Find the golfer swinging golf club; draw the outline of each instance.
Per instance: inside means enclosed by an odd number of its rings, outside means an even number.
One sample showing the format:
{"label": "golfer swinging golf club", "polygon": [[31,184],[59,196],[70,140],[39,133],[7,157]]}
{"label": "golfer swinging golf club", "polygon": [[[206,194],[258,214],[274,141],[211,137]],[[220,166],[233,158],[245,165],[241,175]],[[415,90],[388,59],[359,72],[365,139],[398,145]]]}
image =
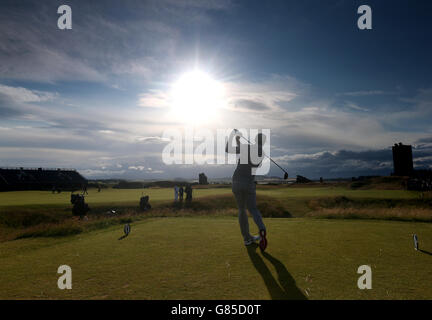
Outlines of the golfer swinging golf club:
{"label": "golfer swinging golf club", "polygon": [[[242,235],[244,240],[244,244],[248,246],[258,241],[261,251],[265,250],[267,246],[266,232],[266,228],[263,222],[261,214],[256,205],[256,190],[255,177],[252,172],[252,169],[260,166],[262,162],[256,163],[251,162],[251,147],[258,148],[258,154],[262,153],[262,146],[265,141],[265,136],[261,133],[258,134],[255,139],[255,145],[248,144],[241,148],[240,147],[240,142],[241,134],[234,128],[229,137],[226,146],[226,152],[238,154],[245,152],[247,149],[247,163],[240,163],[246,161],[241,161],[243,157],[239,159],[232,178],[232,190],[235,196],[238,205],[239,213],[239,222]],[[259,236],[252,236],[249,231],[248,217],[246,212],[246,208],[249,210],[259,230]],[[236,139],[236,148],[232,147],[232,142],[235,135]]]}

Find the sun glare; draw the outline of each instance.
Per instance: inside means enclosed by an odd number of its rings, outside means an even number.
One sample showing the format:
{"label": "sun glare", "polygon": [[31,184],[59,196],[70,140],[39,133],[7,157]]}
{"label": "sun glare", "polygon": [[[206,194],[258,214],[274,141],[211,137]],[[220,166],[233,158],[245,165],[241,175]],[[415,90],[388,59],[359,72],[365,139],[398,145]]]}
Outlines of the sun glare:
{"label": "sun glare", "polygon": [[218,115],[218,111],[225,103],[225,94],[223,85],[219,82],[214,80],[207,73],[196,70],[181,76],[178,81],[174,83],[171,96],[172,100],[172,110],[177,120],[179,120],[185,123],[198,124],[208,123],[215,120]]}

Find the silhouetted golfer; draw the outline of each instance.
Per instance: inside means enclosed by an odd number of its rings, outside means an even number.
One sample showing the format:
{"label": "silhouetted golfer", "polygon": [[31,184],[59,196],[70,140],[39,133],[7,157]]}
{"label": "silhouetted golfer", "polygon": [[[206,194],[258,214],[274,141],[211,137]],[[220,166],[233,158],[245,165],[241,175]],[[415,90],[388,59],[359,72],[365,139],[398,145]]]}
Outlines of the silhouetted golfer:
{"label": "silhouetted golfer", "polygon": [[[247,163],[240,163],[241,157],[238,161],[237,166],[232,178],[232,190],[235,196],[238,205],[239,213],[239,222],[242,235],[244,239],[244,244],[247,246],[252,244],[256,241],[260,241],[259,244],[261,250],[263,251],[267,248],[266,228],[263,222],[261,214],[256,205],[256,190],[255,177],[252,173],[252,169],[260,166],[261,162],[257,164],[252,163],[251,158],[251,145],[243,145],[242,150],[240,147],[240,136],[236,135],[236,131],[232,131],[228,139],[225,152],[238,154],[243,153],[245,149],[247,153]],[[259,236],[252,236],[249,231],[248,217],[246,212],[246,208],[249,210],[259,230]],[[252,147],[258,148],[258,154],[262,153],[262,146],[265,141],[265,137],[263,134],[259,133],[255,139],[255,143]],[[236,146],[233,151],[232,142],[235,135],[236,137]]]}

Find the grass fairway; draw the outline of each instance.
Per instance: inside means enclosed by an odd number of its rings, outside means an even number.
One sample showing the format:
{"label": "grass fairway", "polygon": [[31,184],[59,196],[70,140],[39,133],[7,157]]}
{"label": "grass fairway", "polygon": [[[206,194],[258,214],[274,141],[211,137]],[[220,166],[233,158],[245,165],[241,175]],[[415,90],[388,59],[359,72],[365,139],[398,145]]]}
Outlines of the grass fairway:
{"label": "grass fairway", "polygon": [[[174,192],[172,188],[159,188],[137,189],[104,189],[99,193],[94,189],[90,189],[85,201],[91,205],[113,205],[132,204],[138,206],[141,194],[149,195],[151,202],[174,200]],[[63,192],[59,194],[53,194],[49,191],[16,191],[12,192],[0,192],[0,207],[21,206],[59,205],[66,205],[70,207],[70,192]],[[197,198],[212,195],[226,194],[231,193],[231,188],[216,188],[212,189],[194,189],[193,197]]]}
{"label": "grass fairway", "polygon": [[[299,187],[290,187],[268,188],[259,186],[257,190],[258,194],[268,195],[280,199],[288,201],[302,199],[309,199],[321,197],[325,197],[344,196],[352,198],[393,199],[412,199],[420,197],[418,192],[401,190],[352,190],[341,187],[313,187],[309,188]],[[86,201],[91,205],[112,205],[131,204],[138,205],[141,194],[149,195],[151,202],[174,200],[174,193],[172,188],[123,189],[110,189],[104,189],[99,193],[94,189],[90,189],[89,193],[86,197]],[[53,194],[49,191],[17,191],[15,192],[0,192],[0,207],[21,206],[62,205],[70,206],[70,192],[63,192],[59,194]],[[231,194],[231,187],[223,188],[212,188],[194,189],[193,196],[197,198],[216,195]]]}
{"label": "grass fairway", "polygon": [[[326,186],[322,187],[274,187],[258,186],[257,191],[258,197],[261,195],[269,196],[281,201],[293,217],[302,217],[311,211],[308,202],[313,199],[330,197],[343,196],[353,199],[397,199],[402,200],[415,199],[419,199],[419,192],[400,190],[351,190],[345,187]],[[0,192],[0,215],[2,210],[11,212],[18,211],[31,211],[35,212],[54,211],[69,215],[71,208],[69,192],[64,192],[60,194],[53,194],[48,191],[21,191],[17,192]],[[152,205],[173,200],[173,188],[122,189],[110,189],[104,189],[99,193],[94,189],[90,189],[89,193],[86,197],[86,201],[92,209],[96,209],[102,207],[106,208],[137,207],[142,193],[150,196],[150,202]],[[212,188],[194,189],[193,198],[199,198],[221,195],[232,195],[230,186],[222,188]]]}
{"label": "grass fairway", "polygon": [[[279,219],[265,219],[269,232],[269,243],[268,254],[261,254],[257,248],[247,250],[242,244],[237,220],[232,217],[195,217],[191,218],[152,218],[132,224],[131,234],[123,240],[117,240],[122,234],[122,227],[118,226],[70,237],[25,239],[0,243],[0,299],[243,299],[285,299],[296,298],[319,299],[432,299],[432,275],[430,268],[432,261],[432,225],[425,223],[357,220]],[[73,290],[59,290],[57,286],[57,268],[64,263],[72,267],[73,273]],[[357,286],[357,268],[363,264],[371,265],[373,273],[373,290],[359,290]],[[411,233],[418,233],[423,252],[414,251]]]}

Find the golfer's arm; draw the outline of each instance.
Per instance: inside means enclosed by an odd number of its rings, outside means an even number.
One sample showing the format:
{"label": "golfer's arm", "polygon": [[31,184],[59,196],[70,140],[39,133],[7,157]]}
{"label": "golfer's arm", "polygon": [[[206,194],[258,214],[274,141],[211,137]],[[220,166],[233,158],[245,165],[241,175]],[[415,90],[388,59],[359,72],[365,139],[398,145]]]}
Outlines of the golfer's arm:
{"label": "golfer's arm", "polygon": [[262,165],[262,161],[261,160],[258,164],[254,164],[250,162],[251,167],[256,168],[260,167]]}
{"label": "golfer's arm", "polygon": [[[232,141],[235,135],[236,134],[231,133],[226,144],[226,153],[237,154],[241,153],[240,152],[240,142],[238,138],[236,141],[237,146],[236,144],[235,150],[232,146]],[[234,151],[236,152],[233,152]]]}
{"label": "golfer's arm", "polygon": [[[248,145],[249,164],[250,164],[252,168],[257,168],[261,166],[263,161],[264,157],[267,157],[263,151],[262,153],[262,157],[258,156],[258,159],[255,159],[260,161],[256,164],[253,161],[252,163],[251,154],[251,148],[255,147],[257,146],[254,146]],[[259,154],[259,152],[256,153]]]}

